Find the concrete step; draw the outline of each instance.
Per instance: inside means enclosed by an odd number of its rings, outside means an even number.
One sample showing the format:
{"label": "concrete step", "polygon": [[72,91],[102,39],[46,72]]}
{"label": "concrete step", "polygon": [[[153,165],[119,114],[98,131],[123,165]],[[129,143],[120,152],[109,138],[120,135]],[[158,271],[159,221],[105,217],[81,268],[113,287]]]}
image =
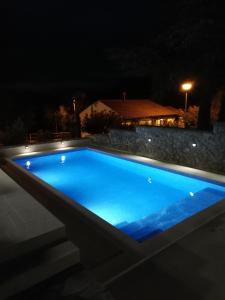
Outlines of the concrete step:
{"label": "concrete step", "polygon": [[10,261],[18,258],[25,255],[29,255],[29,253],[50,247],[62,241],[68,240],[65,231],[65,227],[63,226],[58,228],[57,228],[29,239],[3,247],[1,247],[0,252],[0,267],[2,266],[1,265]]}
{"label": "concrete step", "polygon": [[182,221],[213,205],[217,202],[225,197],[225,193],[221,191],[211,188],[206,188],[198,192],[194,193],[194,195],[181,200],[177,203],[172,205],[166,209],[165,213],[159,215],[158,222],[160,224],[160,228],[164,230]]}
{"label": "concrete step", "polygon": [[57,241],[66,240],[65,226],[54,216],[39,203],[28,193],[16,183],[5,173],[0,168],[0,264],[26,254],[35,250],[50,246]]}
{"label": "concrete step", "polygon": [[138,221],[134,222],[132,222],[127,224],[124,226],[120,227],[121,230],[125,233],[132,236],[133,233],[141,229],[142,228],[142,224]]}
{"label": "concrete step", "polygon": [[2,300],[15,295],[55,275],[80,262],[79,249],[73,244],[69,241],[65,241],[58,244],[48,248],[29,254],[31,255],[24,256],[19,260],[11,261],[10,263],[1,265],[0,280],[0,299]]}
{"label": "concrete step", "polygon": [[129,224],[127,221],[125,221],[120,223],[119,223],[115,225],[114,226],[119,229],[124,227],[125,226]]}
{"label": "concrete step", "polygon": [[216,203],[216,202],[225,198],[225,193],[222,191],[216,190],[212,188],[207,188],[195,193],[193,196],[190,196],[170,206],[166,209],[161,212],[155,213],[148,216],[143,219],[134,222],[128,223],[121,223],[119,227],[117,226],[120,230],[132,237],[136,240],[140,242],[157,234],[173,226],[178,223],[182,222],[183,220]]}

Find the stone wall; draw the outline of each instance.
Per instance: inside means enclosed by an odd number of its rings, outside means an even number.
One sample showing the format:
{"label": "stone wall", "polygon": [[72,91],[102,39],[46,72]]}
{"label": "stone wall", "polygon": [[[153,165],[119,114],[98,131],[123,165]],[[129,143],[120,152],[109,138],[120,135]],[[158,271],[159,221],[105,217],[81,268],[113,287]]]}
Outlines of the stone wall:
{"label": "stone wall", "polygon": [[152,127],[146,126],[136,126],[135,131],[113,130],[107,135],[98,135],[91,137],[92,142],[98,145],[111,147],[117,149],[124,150],[132,153],[149,157],[155,159],[187,166],[209,171],[225,174],[225,123],[216,123],[212,131],[204,131],[175,128]]}

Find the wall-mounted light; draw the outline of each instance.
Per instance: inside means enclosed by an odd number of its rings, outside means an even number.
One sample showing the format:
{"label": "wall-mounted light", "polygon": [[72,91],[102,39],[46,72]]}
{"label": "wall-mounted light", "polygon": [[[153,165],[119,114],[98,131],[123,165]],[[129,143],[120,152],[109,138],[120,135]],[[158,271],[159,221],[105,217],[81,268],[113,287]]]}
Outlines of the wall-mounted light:
{"label": "wall-mounted light", "polygon": [[148,142],[151,142],[153,140],[150,138],[148,138]]}
{"label": "wall-mounted light", "polygon": [[64,145],[64,141],[61,141],[61,145]]}
{"label": "wall-mounted light", "polygon": [[25,145],[25,148],[26,150],[29,149],[29,145]]}
{"label": "wall-mounted light", "polygon": [[196,143],[192,143],[192,147],[197,147],[197,144]]}
{"label": "wall-mounted light", "polygon": [[189,192],[189,194],[192,198],[194,195],[194,193],[193,192]]}

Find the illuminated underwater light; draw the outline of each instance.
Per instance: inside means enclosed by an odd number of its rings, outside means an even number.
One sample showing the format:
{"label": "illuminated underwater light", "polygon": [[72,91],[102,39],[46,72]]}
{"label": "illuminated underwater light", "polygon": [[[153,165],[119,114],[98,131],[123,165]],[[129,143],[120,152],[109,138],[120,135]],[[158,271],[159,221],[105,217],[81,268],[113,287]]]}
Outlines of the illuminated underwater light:
{"label": "illuminated underwater light", "polygon": [[193,194],[195,193],[191,192],[188,194],[192,197],[195,195]]}
{"label": "illuminated underwater light", "polygon": [[64,155],[63,154],[60,158],[61,163],[64,163],[66,159],[66,156]]}
{"label": "illuminated underwater light", "polygon": [[31,162],[30,161],[26,161],[26,165],[27,169],[29,169],[31,165]]}

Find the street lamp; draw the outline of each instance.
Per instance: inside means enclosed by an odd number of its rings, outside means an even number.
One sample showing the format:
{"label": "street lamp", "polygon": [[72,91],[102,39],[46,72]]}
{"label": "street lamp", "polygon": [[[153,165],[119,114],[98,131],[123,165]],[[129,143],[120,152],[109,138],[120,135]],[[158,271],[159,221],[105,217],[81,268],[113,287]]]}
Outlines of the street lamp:
{"label": "street lamp", "polygon": [[183,86],[181,86],[183,91],[185,91],[185,114],[187,111],[187,107],[188,91],[190,91],[192,89],[193,85],[193,83],[191,82],[186,82],[181,85]]}

